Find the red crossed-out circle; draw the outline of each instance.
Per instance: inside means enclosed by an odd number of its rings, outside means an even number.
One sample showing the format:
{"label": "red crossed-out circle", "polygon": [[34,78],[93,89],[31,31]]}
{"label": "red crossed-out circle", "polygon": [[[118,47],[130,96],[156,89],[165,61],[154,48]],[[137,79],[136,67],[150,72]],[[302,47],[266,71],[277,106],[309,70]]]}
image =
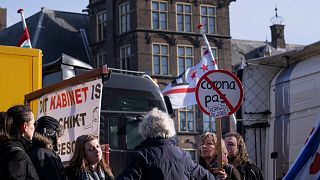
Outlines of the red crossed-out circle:
{"label": "red crossed-out circle", "polygon": [[[200,108],[205,114],[210,115],[210,113],[208,109],[201,103],[203,103],[200,99],[199,89],[202,82],[205,81],[211,85],[212,89],[209,90],[215,92],[222,99],[229,110],[228,115],[230,115],[234,113],[240,106],[242,102],[243,98],[243,90],[242,85],[239,79],[232,73],[228,71],[224,70],[211,70],[204,74],[199,80],[196,87],[196,100]],[[234,101],[230,102],[228,95],[224,96],[223,92],[215,86],[215,84],[210,80],[209,76],[214,74],[226,77],[235,81],[237,87],[237,91],[239,91],[239,92],[238,96],[231,98],[239,98]],[[211,91],[208,95],[212,95]],[[220,104],[222,104],[221,101]],[[218,104],[220,103],[215,103]]]}

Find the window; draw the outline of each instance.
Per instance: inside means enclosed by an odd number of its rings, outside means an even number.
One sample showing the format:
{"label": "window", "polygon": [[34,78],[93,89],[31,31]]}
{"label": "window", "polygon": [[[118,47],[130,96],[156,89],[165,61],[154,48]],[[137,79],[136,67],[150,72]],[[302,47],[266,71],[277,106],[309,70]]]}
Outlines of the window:
{"label": "window", "polygon": [[192,23],[191,19],[192,15],[192,6],[189,4],[177,4],[177,30],[180,31],[187,32],[191,32],[192,30]]}
{"label": "window", "polygon": [[193,65],[193,49],[192,47],[184,46],[178,46],[178,75],[182,74],[188,68],[192,67]]}
{"label": "window", "polygon": [[203,114],[203,132],[214,132],[216,131],[216,127],[215,118],[211,118],[211,119],[210,121],[210,116],[209,116],[204,113]]}
{"label": "window", "polygon": [[129,2],[123,4],[122,3],[119,7],[120,26],[120,33],[128,32],[130,29],[130,9]]}
{"label": "window", "polygon": [[[215,60],[215,61],[218,66],[218,59],[217,48],[215,47],[211,47],[211,50]],[[201,46],[201,53],[203,56],[203,54],[206,49],[207,48],[203,46],[202,48]]]}
{"label": "window", "polygon": [[164,44],[153,44],[153,50],[152,48],[153,58],[153,74],[157,74],[168,75],[169,73],[169,58],[168,45]]}
{"label": "window", "polygon": [[101,54],[97,54],[96,63],[97,67],[100,67],[104,65],[106,61],[106,53],[99,53]]}
{"label": "window", "polygon": [[168,30],[167,29],[167,17],[168,15],[167,2],[162,2],[152,1],[152,29]]}
{"label": "window", "polygon": [[131,46],[129,45],[125,46],[124,46],[120,48],[120,69],[129,70],[130,70],[130,62],[131,50]]}
{"label": "window", "polygon": [[215,34],[216,32],[216,7],[212,6],[201,6],[201,24],[203,24],[205,29],[205,32],[209,34]]}
{"label": "window", "polygon": [[185,108],[180,108],[178,114],[179,112],[179,132],[194,132],[195,130],[195,108],[194,106],[190,106]]}
{"label": "window", "polygon": [[189,152],[189,153],[191,156],[192,160],[196,161],[194,162],[198,162],[197,159],[197,150],[195,149],[183,149],[188,152]]}
{"label": "window", "polygon": [[98,42],[104,40],[105,40],[106,36],[106,12],[104,11],[105,12],[101,12],[96,15],[97,31],[97,40]]}

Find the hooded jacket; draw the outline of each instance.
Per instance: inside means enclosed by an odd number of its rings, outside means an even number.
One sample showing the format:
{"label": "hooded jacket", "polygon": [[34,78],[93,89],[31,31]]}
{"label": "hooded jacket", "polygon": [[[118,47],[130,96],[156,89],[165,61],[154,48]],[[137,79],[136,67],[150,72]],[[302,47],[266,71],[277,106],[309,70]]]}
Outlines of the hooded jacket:
{"label": "hooded jacket", "polygon": [[53,148],[51,141],[46,137],[38,133],[35,133],[33,139],[33,145],[31,151],[28,153],[33,164],[41,180],[65,180],[67,179],[65,173],[63,165],[59,156],[54,152],[52,148]]}
{"label": "hooded jacket", "polygon": [[215,179],[215,177],[208,171],[197,164],[192,160],[190,154],[176,146],[174,140],[170,139],[156,138],[146,138],[140,145],[136,147],[136,154],[135,156],[121,175],[117,178],[118,180],[123,179],[127,180],[128,179],[132,180],[136,179],[143,180],[170,180],[177,179],[181,180],[198,179]]}
{"label": "hooded jacket", "polygon": [[12,180],[38,180],[39,178],[35,169],[31,161],[26,152],[26,150],[30,145],[31,147],[31,142],[26,142],[29,141],[23,138],[22,138],[19,140],[1,140],[0,145],[0,175],[1,179]]}

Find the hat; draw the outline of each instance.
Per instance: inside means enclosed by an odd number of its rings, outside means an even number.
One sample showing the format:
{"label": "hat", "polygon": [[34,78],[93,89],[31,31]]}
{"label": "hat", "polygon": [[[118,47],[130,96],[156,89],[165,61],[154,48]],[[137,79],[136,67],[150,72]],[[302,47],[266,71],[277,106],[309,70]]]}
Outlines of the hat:
{"label": "hat", "polygon": [[55,132],[56,132],[58,136],[61,136],[63,131],[63,130],[58,121],[54,118],[50,116],[41,116],[37,121],[37,126],[35,130],[37,132],[41,134],[48,133],[48,131]]}

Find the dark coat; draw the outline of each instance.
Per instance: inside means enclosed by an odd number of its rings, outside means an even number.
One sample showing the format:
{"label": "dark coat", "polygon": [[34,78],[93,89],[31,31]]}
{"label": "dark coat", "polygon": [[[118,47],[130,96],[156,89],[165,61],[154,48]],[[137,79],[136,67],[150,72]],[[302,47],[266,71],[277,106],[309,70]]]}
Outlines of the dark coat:
{"label": "dark coat", "polygon": [[19,140],[4,140],[0,142],[0,175],[1,179],[12,180],[38,180],[39,178],[35,169],[30,159],[25,150],[26,150],[27,146],[28,146],[26,140],[23,138]]}
{"label": "dark coat", "polygon": [[181,180],[198,179],[216,179],[210,172],[203,168],[192,160],[190,154],[174,145],[176,144],[172,139],[154,138],[150,138],[143,141],[136,149],[136,154],[132,160],[123,172],[123,173],[119,175],[118,180],[128,179],[133,180],[137,179],[142,180],[173,180],[177,179]]}
{"label": "dark coat", "polygon": [[243,180],[262,180],[264,179],[261,171],[257,166],[250,162],[245,162],[237,167],[237,168],[240,173]]}
{"label": "dark coat", "polygon": [[35,134],[33,138],[33,143],[32,148],[30,152],[28,152],[30,158],[33,163],[36,170],[40,179],[43,180],[66,180],[66,174],[65,174],[63,165],[59,156],[52,150],[52,146],[51,142],[48,138],[36,133]]}
{"label": "dark coat", "polygon": [[[238,171],[233,165],[229,164],[227,164],[227,163],[223,165],[223,168],[227,175],[227,176],[226,180],[241,180],[241,177],[239,172]],[[218,168],[218,164],[216,159],[213,159],[208,166],[205,161],[202,157],[200,157],[199,162],[200,165],[209,170],[211,168]]]}
{"label": "dark coat", "polygon": [[[80,170],[80,167],[71,166],[67,166],[69,167],[66,167],[66,172],[68,179],[69,180],[97,180],[102,179],[98,177],[93,175],[92,171],[88,172],[84,170]],[[114,178],[110,176],[109,177],[107,172],[104,172],[105,179],[103,180],[114,180]]]}

